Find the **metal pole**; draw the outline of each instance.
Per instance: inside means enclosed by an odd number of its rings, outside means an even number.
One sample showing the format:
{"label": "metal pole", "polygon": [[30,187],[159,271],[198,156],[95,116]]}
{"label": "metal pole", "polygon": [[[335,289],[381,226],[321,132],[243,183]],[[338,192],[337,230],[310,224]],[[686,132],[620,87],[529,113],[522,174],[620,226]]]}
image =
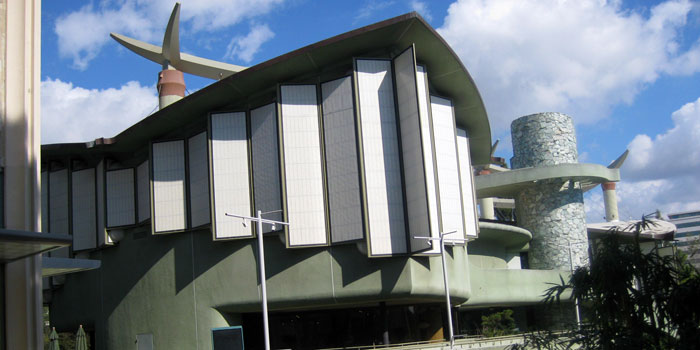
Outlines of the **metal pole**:
{"label": "metal pole", "polygon": [[263,242],[263,223],[261,210],[257,210],[257,231],[259,270],[261,285],[262,303],[262,307],[264,334],[265,350],[270,350],[269,329],[267,299],[266,283],[265,262]]}
{"label": "metal pole", "polygon": [[442,263],[443,277],[445,290],[447,310],[448,327],[449,331],[450,349],[454,348],[454,335],[452,323],[451,307],[449,290],[449,286],[447,272],[445,253],[444,234],[440,234],[441,255]]}
{"label": "metal pole", "polygon": [[[575,304],[576,320],[577,324],[577,328],[580,329],[580,323],[581,325],[580,318],[580,314],[579,307],[578,298],[574,297]],[[569,256],[570,268],[571,273],[573,276],[574,270],[572,254],[572,245],[571,241],[568,241]]]}

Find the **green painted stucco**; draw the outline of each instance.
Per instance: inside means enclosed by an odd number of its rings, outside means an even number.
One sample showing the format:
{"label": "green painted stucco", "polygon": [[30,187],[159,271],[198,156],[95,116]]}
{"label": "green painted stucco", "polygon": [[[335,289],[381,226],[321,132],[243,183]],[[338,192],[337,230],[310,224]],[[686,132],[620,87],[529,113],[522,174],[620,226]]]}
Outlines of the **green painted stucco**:
{"label": "green painted stucco", "polygon": [[[570,275],[570,271],[558,270],[520,270],[485,268],[473,267],[470,272],[472,280],[472,297],[465,303],[460,308],[474,308],[504,306],[511,307],[519,305],[537,304],[542,302],[544,291],[554,283],[560,283],[560,276],[566,281]],[[570,293],[562,294],[562,300],[568,300]]]}
{"label": "green painted stucco", "polygon": [[[211,328],[240,324],[240,313],[260,312],[255,240],[242,240],[213,242],[208,230],[154,236],[147,234],[148,225],[128,233],[116,246],[92,253],[91,257],[102,260],[101,269],[66,276],[65,284],[53,292],[51,307],[52,324],[60,330],[74,330],[81,323],[97,331],[98,349],[120,349],[132,347],[138,333],[153,333],[155,348],[211,349]],[[401,257],[369,259],[352,244],[319,248],[287,249],[275,234],[265,237],[268,294],[271,312],[296,309],[335,308],[378,304],[381,300],[391,304],[441,302],[444,298],[440,257]],[[470,298],[469,267],[465,246],[448,248],[448,264],[453,302],[459,304]]]}

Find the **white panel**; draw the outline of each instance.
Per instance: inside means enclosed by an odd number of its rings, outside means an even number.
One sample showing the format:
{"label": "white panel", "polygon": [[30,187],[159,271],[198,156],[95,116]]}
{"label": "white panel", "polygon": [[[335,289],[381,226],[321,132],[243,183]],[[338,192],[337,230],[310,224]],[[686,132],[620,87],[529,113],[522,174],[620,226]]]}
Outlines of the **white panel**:
{"label": "white panel", "polygon": [[371,255],[389,255],[407,252],[399,152],[390,61],[381,60],[356,60],[359,111],[361,131],[366,200],[366,212],[369,225],[368,240]]}
{"label": "white panel", "polygon": [[81,170],[72,172],[72,220],[73,250],[76,251],[96,248],[96,237],[95,233],[97,228],[96,215],[95,168]]}
{"label": "white panel", "polygon": [[464,225],[467,237],[478,237],[478,216],[476,210],[476,200],[474,188],[474,181],[470,155],[469,150],[469,142],[466,131],[458,128],[457,131],[457,139],[459,159],[462,195],[462,199],[464,214]]}
{"label": "white panel", "polygon": [[196,227],[210,223],[210,215],[209,204],[210,200],[209,187],[208,159],[207,146],[207,133],[203,132],[188,139],[188,157],[189,179],[190,203],[191,227]]}
{"label": "white panel", "polygon": [[214,204],[213,212],[214,224],[214,239],[250,237],[252,233],[251,225],[244,226],[241,219],[225,216],[226,213],[241,215],[251,215],[249,168],[248,150],[246,124],[246,116],[244,112],[214,114],[210,116],[211,127],[210,131],[212,163],[212,181]]}
{"label": "white panel", "polygon": [[135,218],[134,176],[134,168],[128,168],[126,169],[106,171],[106,189],[107,227],[116,227],[135,224]]}
{"label": "white panel", "polygon": [[142,222],[150,218],[150,187],[149,164],[148,159],[141,164],[137,168],[137,190],[138,222]]}
{"label": "white panel", "polygon": [[41,182],[41,226],[41,232],[45,233],[49,232],[49,214],[50,216],[49,207],[49,175],[48,171],[42,171],[40,180]]}
{"label": "white panel", "polygon": [[105,177],[104,168],[104,161],[100,161],[96,168],[96,185],[97,207],[97,240],[98,246],[101,246],[113,243],[110,237],[106,234],[105,211],[105,192],[104,175]]}
{"label": "white panel", "polygon": [[323,245],[327,243],[323,177],[321,158],[319,120],[316,85],[288,85],[280,87],[281,97],[281,111],[282,135],[284,155],[284,178],[286,186],[287,218],[289,223],[288,232],[288,246]]}
{"label": "white panel", "polygon": [[438,181],[441,221],[442,225],[441,230],[446,233],[453,231],[457,231],[446,238],[464,238],[464,233],[462,207],[462,197],[460,187],[460,180],[456,141],[453,108],[450,100],[431,95],[431,105],[433,125]]}
{"label": "white panel", "polygon": [[431,242],[424,239],[415,238],[416,236],[425,237],[431,235],[426,180],[426,169],[424,165],[424,157],[422,137],[421,118],[425,119],[428,115],[420,116],[419,111],[417,85],[417,76],[413,48],[411,47],[394,59],[394,71],[396,75],[396,88],[400,127],[403,162],[409,240],[412,252],[423,251],[432,247]]}
{"label": "white panel", "polygon": [[[260,210],[265,213],[264,217],[273,220],[282,221],[282,203],[280,171],[276,107],[274,102],[251,111],[251,134],[253,179],[255,210]],[[272,232],[271,225],[263,225],[263,233]],[[279,226],[276,230],[283,229]]]}
{"label": "white panel", "polygon": [[358,240],[364,237],[360,191],[354,108],[353,102],[352,81],[350,76],[322,84],[322,95],[323,117],[325,152],[328,186],[331,238],[332,243]]}
{"label": "white panel", "polygon": [[[49,232],[56,234],[69,234],[69,204],[68,181],[68,169],[53,171],[49,173],[49,210],[51,214],[49,220]],[[68,257],[68,247],[55,250],[49,253],[51,257]]]}
{"label": "white panel", "polygon": [[153,180],[153,216],[152,220],[155,233],[182,230],[186,228],[185,167],[184,140],[161,142],[152,144]]}
{"label": "white panel", "polygon": [[[436,183],[436,175],[434,157],[434,152],[432,137],[432,124],[430,116],[430,107],[428,91],[428,77],[424,66],[417,66],[417,80],[419,108],[420,113],[421,133],[423,148],[425,165],[427,194],[429,206],[429,218],[431,226],[430,236],[435,238],[439,237],[440,232],[438,198]],[[439,242],[432,240],[432,249],[423,252],[427,254],[440,253],[441,248]]]}

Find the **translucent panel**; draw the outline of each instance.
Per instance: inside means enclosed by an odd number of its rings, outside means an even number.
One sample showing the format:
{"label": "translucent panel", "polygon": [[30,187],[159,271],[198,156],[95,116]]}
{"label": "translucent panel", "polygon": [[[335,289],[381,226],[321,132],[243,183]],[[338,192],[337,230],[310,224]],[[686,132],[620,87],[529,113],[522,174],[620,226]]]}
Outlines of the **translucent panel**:
{"label": "translucent panel", "polygon": [[412,46],[394,59],[394,71],[396,75],[396,90],[400,127],[404,177],[409,240],[412,252],[428,250],[432,247],[431,242],[417,237],[427,237],[431,235],[426,180],[426,169],[424,162],[421,117],[426,120],[428,115],[420,116],[419,111],[417,85],[417,75],[413,48]]}
{"label": "translucent panel", "polygon": [[96,168],[96,185],[97,207],[97,241],[99,247],[107,244],[112,244],[111,238],[106,234],[105,211],[105,184],[104,161],[100,161]]}
{"label": "translucent panel", "polygon": [[[253,181],[255,205],[255,210],[260,210],[264,213],[263,217],[268,219],[282,221],[282,203],[277,123],[276,104],[272,103],[256,109],[251,110],[251,137],[252,151]],[[271,225],[263,225],[263,231],[267,233],[272,231]],[[277,227],[277,231],[283,227]]]}
{"label": "translucent panel", "polygon": [[137,167],[137,195],[138,217],[138,221],[142,222],[150,218],[150,187],[149,164],[148,160],[145,161]]}
{"label": "translucent panel", "polygon": [[107,227],[116,227],[135,224],[135,207],[134,184],[134,168],[124,169],[107,171],[105,176],[106,180],[106,193],[107,223]]}
{"label": "translucent panel", "polygon": [[210,212],[209,203],[210,201],[207,144],[207,136],[206,131],[188,139],[188,157],[189,179],[191,227],[196,227],[210,223]]}
{"label": "translucent panel", "polygon": [[289,223],[287,239],[287,245],[294,246],[324,245],[328,243],[326,227],[323,175],[321,159],[319,119],[316,85],[288,85],[280,87],[281,97],[281,116],[284,163],[284,172],[287,218]]}
{"label": "translucent panel", "polygon": [[[432,126],[428,90],[428,79],[425,67],[421,66],[417,66],[417,81],[419,108],[420,114],[421,134],[425,166],[427,196],[429,211],[429,217],[431,228],[430,236],[436,238],[440,236],[439,213],[435,165],[434,158],[434,150],[432,138]],[[440,253],[440,244],[436,241],[432,241],[432,248],[423,253],[429,254]]]}
{"label": "translucent panel", "polygon": [[241,219],[225,216],[226,213],[241,215],[251,215],[249,165],[246,123],[246,115],[242,112],[237,113],[225,113],[211,114],[210,119],[212,189],[214,201],[213,214],[213,230],[215,239],[251,237],[253,233],[250,224],[244,226]]}
{"label": "translucent panel", "polygon": [[50,214],[49,209],[49,175],[48,171],[42,171],[40,175],[41,187],[41,232],[49,232],[49,218]]}
{"label": "translucent panel", "polygon": [[[70,234],[69,229],[69,204],[68,181],[68,169],[49,172],[49,211],[51,214],[49,218],[49,232],[56,234]],[[49,253],[51,257],[68,257],[68,247],[55,250]]]}
{"label": "translucent panel", "polygon": [[478,237],[478,216],[476,210],[476,202],[473,173],[469,149],[469,142],[466,130],[457,128],[457,139],[461,179],[462,199],[464,214],[464,225],[467,237]]}
{"label": "translucent panel", "polygon": [[391,69],[391,62],[384,60],[356,60],[359,113],[362,145],[363,173],[365,183],[366,203],[365,213],[369,228],[368,232],[369,254],[374,256],[407,253],[407,248],[398,140]]}
{"label": "translucent panel", "polygon": [[332,243],[360,240],[364,237],[360,191],[356,136],[355,118],[352,89],[352,80],[350,76],[322,84],[322,102],[326,166],[328,186],[331,238]]}
{"label": "translucent panel", "polygon": [[459,166],[457,156],[456,134],[452,101],[431,95],[431,105],[437,169],[440,207],[441,231],[445,233],[455,231],[446,238],[464,238],[464,224],[462,208],[462,196],[460,186]]}
{"label": "translucent panel", "polygon": [[183,230],[186,228],[185,167],[184,140],[152,143],[153,177],[152,181],[153,191],[153,212],[152,225],[155,233]]}
{"label": "translucent panel", "polygon": [[72,220],[73,250],[76,251],[96,248],[96,237],[95,233],[97,228],[96,196],[95,181],[95,168],[81,170],[72,172]]}

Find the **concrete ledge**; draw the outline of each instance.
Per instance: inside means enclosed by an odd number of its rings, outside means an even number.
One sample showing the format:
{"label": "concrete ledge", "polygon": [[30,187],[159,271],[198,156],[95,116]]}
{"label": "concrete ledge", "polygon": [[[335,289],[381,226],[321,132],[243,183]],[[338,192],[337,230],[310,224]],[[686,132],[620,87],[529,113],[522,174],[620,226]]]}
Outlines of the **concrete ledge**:
{"label": "concrete ledge", "polygon": [[[530,305],[540,303],[546,290],[553,284],[561,284],[560,277],[566,281],[570,275],[570,270],[534,270],[488,269],[471,268],[470,273],[471,279],[472,297],[460,306],[460,308],[474,308],[504,306]],[[562,297],[562,301],[567,302],[571,294],[566,292]]]}
{"label": "concrete ledge", "polygon": [[89,270],[96,269],[101,266],[101,262],[98,260],[65,258],[49,257],[42,257],[42,277],[48,277],[55,276]]}
{"label": "concrete ledge", "polygon": [[517,169],[509,171],[484,175],[475,176],[475,186],[477,194],[477,198],[500,197],[505,198],[514,198],[520,191],[529,186],[533,185],[539,181],[557,179],[571,180],[576,182],[580,182],[582,186],[589,186],[595,184],[606,182],[616,182],[620,180],[619,169],[610,169],[602,165],[585,163],[579,163],[575,164],[559,164],[555,165],[538,167]]}
{"label": "concrete ledge", "polygon": [[523,228],[506,224],[480,221],[479,226],[480,232],[477,240],[495,242],[505,246],[506,248],[521,247],[528,243],[532,238],[531,232]]}

